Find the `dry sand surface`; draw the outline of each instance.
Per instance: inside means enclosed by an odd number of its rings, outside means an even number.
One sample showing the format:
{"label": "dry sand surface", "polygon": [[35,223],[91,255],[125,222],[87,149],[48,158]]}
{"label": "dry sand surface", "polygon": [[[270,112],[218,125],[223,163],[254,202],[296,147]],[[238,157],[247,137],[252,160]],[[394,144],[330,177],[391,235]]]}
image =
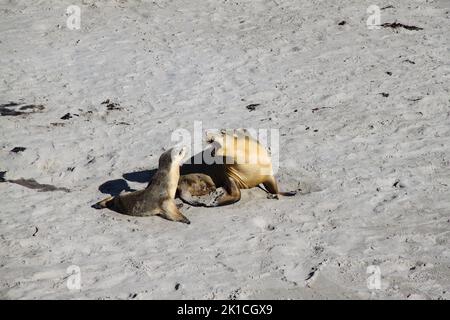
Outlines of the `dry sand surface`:
{"label": "dry sand surface", "polygon": [[[321,1],[315,0],[191,1],[28,1],[2,0],[0,4],[0,202],[0,297],[7,299],[47,298],[80,299],[243,299],[247,298],[340,299],[450,299],[450,1]],[[269,200],[261,189],[244,190],[240,203],[218,208],[181,207],[182,212],[192,221],[190,225],[167,221],[157,217],[138,218],[121,215],[109,210],[94,210],[90,206],[110,193],[146,187],[149,170],[156,168],[159,155],[172,144],[171,133],[181,127],[193,132],[194,121],[201,121],[203,128],[275,128],[280,130],[280,167],[276,176],[283,190],[301,189],[296,197]],[[424,29],[410,30],[397,24],[372,30],[367,27],[367,8],[374,3],[381,8],[381,23],[399,23]],[[81,7],[81,30],[70,30],[66,25],[66,7],[75,4]],[[68,289],[70,265],[80,267],[81,289]],[[380,270],[381,288],[366,284]],[[258,104],[252,111],[245,107],[250,104]]]}

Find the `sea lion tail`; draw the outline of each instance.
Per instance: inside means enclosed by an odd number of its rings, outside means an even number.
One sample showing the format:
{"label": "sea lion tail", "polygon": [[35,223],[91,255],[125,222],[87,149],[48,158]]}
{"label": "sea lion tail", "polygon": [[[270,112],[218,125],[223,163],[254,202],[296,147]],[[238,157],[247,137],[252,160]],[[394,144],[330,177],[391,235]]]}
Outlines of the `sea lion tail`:
{"label": "sea lion tail", "polygon": [[107,208],[108,207],[108,203],[115,197],[111,196],[100,201],[93,205],[92,204],[92,208],[99,209]]}

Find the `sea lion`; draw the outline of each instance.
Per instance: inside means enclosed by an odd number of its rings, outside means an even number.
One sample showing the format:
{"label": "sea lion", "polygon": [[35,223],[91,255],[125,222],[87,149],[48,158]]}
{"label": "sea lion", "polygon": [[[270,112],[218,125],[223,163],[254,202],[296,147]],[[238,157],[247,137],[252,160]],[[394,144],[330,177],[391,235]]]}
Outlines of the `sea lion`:
{"label": "sea lion", "polygon": [[[262,184],[267,192],[274,198],[278,198],[279,195],[292,196],[296,194],[295,192],[280,192],[276,180],[273,174],[272,161],[266,149],[258,140],[254,138],[244,129],[238,129],[233,131],[225,130],[218,132],[207,132],[206,141],[213,146],[212,154],[214,158],[213,164],[186,164],[182,166],[180,179],[178,184],[177,193],[182,200],[192,205],[205,206],[220,206],[230,204],[239,201],[241,196],[241,189],[253,188]],[[213,197],[205,202],[198,198],[212,193]],[[209,153],[205,151],[201,154],[202,158]],[[223,187],[223,192],[218,191],[218,187]]]}
{"label": "sea lion", "polygon": [[174,200],[180,175],[180,165],[186,153],[186,147],[175,147],[166,151],[160,156],[158,169],[147,188],[143,190],[121,194],[117,196],[104,199],[93,206],[95,208],[103,208],[107,207],[121,213],[133,216],[149,216],[158,215],[169,220],[182,222],[189,224],[190,222],[178,209]]}

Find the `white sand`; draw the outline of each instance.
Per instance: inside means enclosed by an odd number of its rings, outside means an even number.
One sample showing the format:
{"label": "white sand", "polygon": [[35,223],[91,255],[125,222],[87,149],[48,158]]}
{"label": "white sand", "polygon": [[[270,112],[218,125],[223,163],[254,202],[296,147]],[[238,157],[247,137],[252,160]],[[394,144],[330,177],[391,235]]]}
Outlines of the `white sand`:
{"label": "white sand", "polygon": [[[0,298],[128,299],[231,298],[450,299],[450,93],[450,6],[448,1],[381,1],[378,6],[396,6],[382,11],[381,22],[398,22],[425,28],[418,31],[394,29],[368,30],[366,9],[373,1],[269,1],[93,1],[22,1],[2,1],[0,5],[0,105],[11,101],[45,106],[44,110],[26,115],[0,117],[0,169],[9,180],[23,178],[70,189],[70,193],[62,191],[41,192],[8,182],[0,183]],[[283,190],[302,189],[302,195],[270,201],[261,189],[245,190],[241,202],[221,208],[181,208],[192,224],[173,223],[157,217],[143,218],[127,217],[108,210],[96,211],[89,206],[105,196],[98,187],[125,174],[155,168],[161,151],[171,145],[170,134],[179,127],[193,131],[194,120],[203,121],[203,128],[279,128],[281,137],[279,181]],[[69,30],[66,26],[66,7],[71,4],[81,5],[81,30]],[[73,264],[81,269],[81,290],[68,290],[66,269]],[[367,266],[379,266],[381,273],[381,289],[367,288]],[[119,103],[121,110],[106,111],[105,99]],[[145,188],[145,182],[128,181],[130,188]],[[251,112],[244,107],[253,102],[262,104]],[[79,115],[67,120],[59,119],[68,112]],[[22,153],[9,152],[19,146],[27,148]]]}

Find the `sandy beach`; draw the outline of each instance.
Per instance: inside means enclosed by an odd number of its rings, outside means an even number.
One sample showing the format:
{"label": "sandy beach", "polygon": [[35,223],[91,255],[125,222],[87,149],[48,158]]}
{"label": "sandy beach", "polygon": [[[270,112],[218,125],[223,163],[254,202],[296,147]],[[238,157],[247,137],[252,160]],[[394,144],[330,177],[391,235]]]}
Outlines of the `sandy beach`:
{"label": "sandy beach", "polygon": [[[232,1],[172,0],[37,1],[9,0],[0,5],[0,299],[450,299],[450,3],[446,1],[330,1],[276,0]],[[185,205],[180,209],[191,221],[190,225],[168,221],[157,217],[131,217],[108,210],[94,210],[91,205],[111,194],[145,188],[162,152],[174,144],[171,134],[179,128],[193,133],[195,122],[204,128],[239,128],[276,129],[279,133],[279,167],[275,175],[282,190],[299,190],[296,196],[270,200],[260,188],[243,190],[240,202],[215,209]],[[367,26],[369,6],[378,5],[382,24],[375,29]],[[70,29],[68,7],[74,5],[80,8],[80,28]]]}

